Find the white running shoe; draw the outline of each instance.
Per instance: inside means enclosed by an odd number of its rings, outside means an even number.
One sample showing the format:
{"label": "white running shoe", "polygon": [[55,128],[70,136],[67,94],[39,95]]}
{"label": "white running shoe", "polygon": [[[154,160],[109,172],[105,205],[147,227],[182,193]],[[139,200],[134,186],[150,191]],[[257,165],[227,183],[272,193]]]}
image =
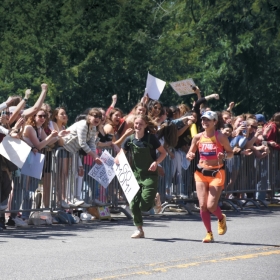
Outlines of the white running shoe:
{"label": "white running shoe", "polygon": [[[75,205],[75,206],[79,206],[85,203],[83,202],[85,201],[75,198],[74,197],[74,201],[73,201]],[[88,207],[89,207],[89,206],[88,205]]]}

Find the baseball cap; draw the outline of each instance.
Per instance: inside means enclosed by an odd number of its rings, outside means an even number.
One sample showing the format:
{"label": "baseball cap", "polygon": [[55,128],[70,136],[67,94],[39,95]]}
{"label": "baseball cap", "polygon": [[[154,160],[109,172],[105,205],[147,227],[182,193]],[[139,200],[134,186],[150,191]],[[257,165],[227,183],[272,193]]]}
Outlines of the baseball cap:
{"label": "baseball cap", "polygon": [[264,115],[260,114],[256,114],[255,116],[258,122],[261,122],[266,123],[266,119],[265,119]]}
{"label": "baseball cap", "polygon": [[205,111],[201,117],[202,118],[206,118],[210,120],[218,120],[218,117],[216,112],[210,111]]}

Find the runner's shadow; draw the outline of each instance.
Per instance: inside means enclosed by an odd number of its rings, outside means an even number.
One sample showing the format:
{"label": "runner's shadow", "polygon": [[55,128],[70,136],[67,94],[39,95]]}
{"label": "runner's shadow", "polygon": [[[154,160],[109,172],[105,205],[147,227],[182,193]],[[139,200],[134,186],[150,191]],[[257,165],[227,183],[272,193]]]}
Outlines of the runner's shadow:
{"label": "runner's shadow", "polygon": [[[255,246],[261,246],[276,247],[280,247],[280,245],[267,244],[253,243],[232,242],[218,241],[214,241],[213,243],[219,244],[234,245],[238,245]],[[153,241],[162,242],[168,242],[173,243],[177,241],[186,241],[202,243],[202,241],[201,239],[197,240],[191,239],[173,238],[146,238],[144,239],[149,239]]]}

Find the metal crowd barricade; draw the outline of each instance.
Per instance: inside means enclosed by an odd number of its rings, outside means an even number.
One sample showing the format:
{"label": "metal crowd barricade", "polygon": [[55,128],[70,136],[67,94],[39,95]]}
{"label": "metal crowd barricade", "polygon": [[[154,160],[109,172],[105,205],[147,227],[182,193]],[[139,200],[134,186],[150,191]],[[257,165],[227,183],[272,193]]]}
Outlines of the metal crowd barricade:
{"label": "metal crowd barricade", "polygon": [[[275,194],[280,192],[280,152],[276,150],[271,149],[269,155],[261,159],[257,159],[253,154],[249,156],[242,156],[236,155],[230,160],[226,161],[226,179],[224,192],[221,200],[226,202],[231,205],[234,210],[238,211],[250,203],[259,210],[261,205],[267,208],[265,201],[267,194],[271,199]],[[188,203],[198,203],[195,188],[194,174],[198,160],[198,152],[195,159],[191,163],[187,170],[182,170],[182,187],[176,186],[176,176],[172,179],[172,159],[167,156],[162,164],[165,170],[165,178],[160,178],[159,192],[164,202],[163,205],[163,213],[166,208],[175,206],[182,207],[189,210]],[[236,198],[228,198],[231,193]],[[182,197],[180,192],[183,188],[184,192]]]}
{"label": "metal crowd barricade", "polygon": [[[45,163],[43,175],[41,180],[36,179],[22,174],[18,176],[18,172],[13,172],[13,189],[10,195],[9,204],[9,208],[4,212],[11,212],[13,216],[20,211],[23,217],[27,218],[32,211],[46,210],[53,211],[61,208],[61,200],[65,200],[66,202],[73,201],[75,197],[79,197],[89,204],[98,206],[103,205],[110,206],[111,211],[123,212],[128,218],[132,218],[130,214],[124,207],[127,203],[116,176],[106,189],[102,186],[88,174],[93,165],[92,157],[88,156],[80,156],[78,153],[74,155],[61,148],[55,150],[45,149]],[[222,199],[232,205],[235,210],[240,210],[234,205],[238,205],[242,209],[250,201],[257,208],[264,204],[265,196],[267,195],[274,196],[276,192],[280,192],[280,152],[276,150],[271,149],[269,156],[262,159],[256,159],[254,155],[248,156],[234,156],[234,158],[226,163],[226,181],[224,193],[226,197]],[[173,174],[172,167],[172,160],[168,155],[161,164],[165,172],[165,176],[159,178],[158,190],[162,203],[162,213],[169,207],[177,207],[186,209],[191,214],[188,203],[197,202],[195,189],[194,174],[196,165],[198,161],[198,154],[187,170],[182,170],[181,186],[172,176]],[[78,177],[78,169],[81,163],[84,169],[84,175],[82,179]],[[229,194],[235,195],[237,199],[228,199]],[[113,150],[106,148],[114,158],[115,154]],[[81,190],[78,189],[79,179],[82,181]],[[103,150],[98,150],[99,156]],[[239,202],[244,199],[245,203]],[[184,197],[181,196],[183,191]]]}
{"label": "metal crowd barricade", "polygon": [[[45,148],[42,152],[45,156],[45,161],[42,174],[43,176],[41,180],[22,174],[20,169],[12,173],[12,190],[9,197],[5,203],[9,206],[8,207],[5,212],[7,213],[11,213],[12,217],[15,217],[19,211],[24,219],[29,218],[30,213],[34,211],[45,210],[51,209],[45,207],[42,199],[43,195],[43,182],[45,187],[49,184],[49,192],[51,192],[51,184],[50,179],[52,174],[51,172],[53,151],[49,148]],[[45,190],[45,197],[47,192]]]}
{"label": "metal crowd barricade", "polygon": [[[276,150],[270,149],[270,153],[265,157],[261,159],[256,158],[254,155],[246,156],[234,156],[234,159],[227,163],[227,172],[225,188],[225,193],[227,196],[224,200],[227,202],[236,204],[242,209],[250,203],[258,209],[262,206],[266,206],[265,200],[267,195],[271,201],[276,192],[279,191],[280,181],[280,171],[279,156],[280,152]],[[228,198],[229,194],[231,194],[235,197],[231,199]]]}

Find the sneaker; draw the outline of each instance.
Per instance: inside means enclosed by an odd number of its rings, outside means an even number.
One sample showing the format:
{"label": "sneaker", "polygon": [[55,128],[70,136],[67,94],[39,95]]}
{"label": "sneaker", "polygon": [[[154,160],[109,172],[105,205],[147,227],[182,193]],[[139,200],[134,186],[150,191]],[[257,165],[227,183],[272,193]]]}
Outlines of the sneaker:
{"label": "sneaker", "polygon": [[14,221],[11,217],[11,215],[8,219],[8,222],[7,220],[6,225],[11,226],[15,226],[15,222]]}
{"label": "sneaker", "polygon": [[71,205],[67,204],[63,199],[60,204],[61,207],[64,208],[70,208],[70,206]]}
{"label": "sneaker", "polygon": [[227,230],[226,220],[226,216],[225,214],[221,214],[223,215],[223,218],[220,222],[218,219],[218,233],[219,235],[223,235],[225,234]]}
{"label": "sneaker", "polygon": [[208,232],[206,236],[202,241],[204,243],[209,243],[214,242],[213,233],[212,232]]}
{"label": "sneaker", "polygon": [[249,201],[244,205],[247,206],[255,206],[255,204],[253,202]]}
{"label": "sneaker", "polygon": [[92,206],[91,204],[88,204],[84,202],[84,203],[79,206],[81,208],[88,208]]}
{"label": "sneaker", "polygon": [[107,206],[111,204],[105,203],[104,203],[100,201],[97,199],[93,199],[92,203],[93,201],[93,205],[100,206]]}
{"label": "sneaker", "polygon": [[188,199],[188,195],[182,194],[181,194],[178,196],[182,199]]}
{"label": "sneaker", "polygon": [[73,201],[75,205],[75,206],[79,206],[85,203],[83,202],[85,201],[75,198],[74,197],[74,201]]}
{"label": "sneaker", "polygon": [[64,207],[62,208],[67,208],[71,207],[72,208],[76,208],[77,206],[75,204],[70,201],[67,202],[68,206],[69,207]]}
{"label": "sneaker", "polygon": [[131,238],[145,238],[144,233],[144,231],[142,230],[138,230],[134,232],[131,236]]}
{"label": "sneaker", "polygon": [[28,225],[28,223],[24,220],[20,219],[22,218],[16,217],[12,220],[15,222],[15,226],[18,227],[27,227]]}

